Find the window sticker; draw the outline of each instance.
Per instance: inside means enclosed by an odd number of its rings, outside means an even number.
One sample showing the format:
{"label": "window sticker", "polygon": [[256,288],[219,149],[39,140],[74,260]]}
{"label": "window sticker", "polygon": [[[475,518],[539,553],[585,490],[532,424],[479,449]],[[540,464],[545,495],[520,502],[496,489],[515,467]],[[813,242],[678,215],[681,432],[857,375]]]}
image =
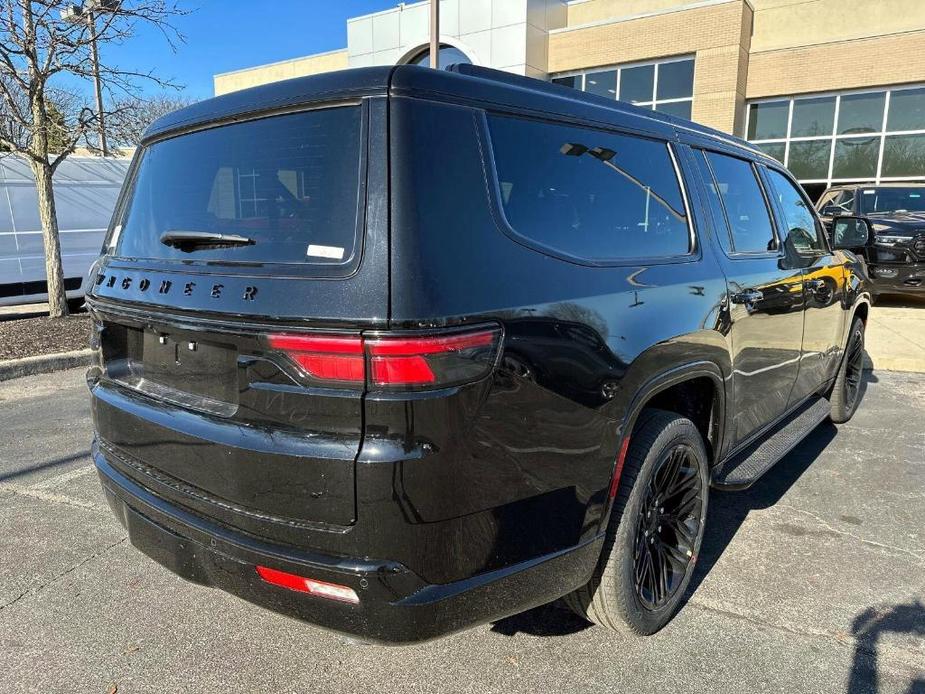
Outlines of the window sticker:
{"label": "window sticker", "polygon": [[307,249],[307,256],[309,257],[324,258],[342,260],[344,255],[345,249],[341,247],[329,246],[310,244]]}

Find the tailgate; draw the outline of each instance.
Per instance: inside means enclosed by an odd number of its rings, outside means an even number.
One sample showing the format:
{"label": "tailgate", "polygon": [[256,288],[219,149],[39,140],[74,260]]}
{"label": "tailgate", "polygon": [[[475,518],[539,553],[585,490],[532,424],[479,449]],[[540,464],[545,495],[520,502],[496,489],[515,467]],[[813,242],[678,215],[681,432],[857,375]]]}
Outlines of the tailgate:
{"label": "tailgate", "polygon": [[266,327],[229,324],[198,329],[161,317],[138,318],[93,308],[103,369],[92,386],[94,418],[102,450],[123,472],[175,501],[242,528],[266,535],[274,523],[288,528],[318,524],[346,526],[355,521],[354,463],[362,439],[362,388],[322,387],[306,382],[296,365],[285,355],[268,347]]}

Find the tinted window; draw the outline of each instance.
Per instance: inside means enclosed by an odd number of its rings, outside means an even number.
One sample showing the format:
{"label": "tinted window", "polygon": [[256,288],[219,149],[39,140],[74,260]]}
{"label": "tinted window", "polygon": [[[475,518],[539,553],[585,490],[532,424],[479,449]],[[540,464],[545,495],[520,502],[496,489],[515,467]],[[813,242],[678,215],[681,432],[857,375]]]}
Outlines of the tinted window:
{"label": "tinted window", "polygon": [[738,253],[766,252],[775,248],[775,242],[772,225],[768,210],[752,165],[743,160],[711,152],[707,156],[714,178],[714,183],[721,196],[727,222],[732,234],[734,251]]}
{"label": "tinted window", "polygon": [[[353,256],[356,236],[360,140],[360,107],[343,107],[267,118],[204,130],[158,142],[146,148],[137,172],[117,248],[117,255],[132,257],[233,262],[308,263],[342,263]],[[160,243],[161,235],[169,231],[222,233],[247,237],[253,244],[222,248],[202,247],[189,253]]]}
{"label": "tinted window", "polygon": [[788,168],[798,179],[827,179],[830,153],[832,145],[832,140],[812,140],[810,141],[799,141],[790,143],[790,150]]}
{"label": "tinted window", "polygon": [[692,95],[694,64],[693,60],[661,63],[658,68],[658,80],[656,94],[658,100],[667,99],[684,98]]}
{"label": "tinted window", "polygon": [[754,103],[749,105],[748,138],[754,140],[781,138],[786,137],[789,106],[789,102],[785,101]]}
{"label": "tinted window", "polygon": [[798,99],[794,100],[790,136],[793,137],[828,135],[832,133],[834,120],[835,100],[834,96],[818,98]]}
{"label": "tinted window", "polygon": [[573,257],[595,260],[681,255],[689,252],[689,230],[677,177],[666,143],[589,129],[568,127],[505,117],[490,117],[489,122],[502,203],[507,218],[514,230],[548,248]]}
{"label": "tinted window", "polygon": [[573,88],[581,88],[581,75],[575,75],[573,76],[556,77],[551,79],[551,83]]}
{"label": "tinted window", "polygon": [[781,236],[786,239],[784,244],[799,252],[810,252],[814,250],[824,250],[825,246],[820,236],[818,227],[809,202],[794,185],[791,181],[777,171],[768,170],[769,177],[772,187],[771,194],[776,198],[783,217],[781,226],[783,227]]}
{"label": "tinted window", "polygon": [[853,197],[850,190],[832,190],[825,193],[819,200],[816,205],[816,209],[821,211],[830,206],[838,206],[846,213],[850,213],[853,201]]}
{"label": "tinted window", "polygon": [[655,69],[653,64],[621,69],[620,93],[619,98],[624,101],[633,102],[652,102],[654,95],[654,79]]}
{"label": "tinted window", "polygon": [[817,209],[821,210],[832,203],[839,195],[840,191],[826,191],[817,201],[816,205]]}
{"label": "tinted window", "polygon": [[691,119],[692,103],[689,101],[682,101],[680,102],[671,102],[656,104],[656,110],[658,111],[689,120]]}
{"label": "tinted window", "polygon": [[855,134],[881,131],[883,118],[885,98],[885,92],[843,95],[840,102],[838,124],[838,134]]}
{"label": "tinted window", "polygon": [[777,160],[779,162],[783,164],[786,150],[786,145],[783,143],[766,143],[764,144],[756,145],[761,151]]}
{"label": "tinted window", "polygon": [[925,88],[891,91],[887,130],[894,131],[916,130],[925,128]]}
{"label": "tinted window", "polygon": [[854,190],[849,189],[841,192],[841,193],[835,202],[849,214],[853,211],[855,200]]}
{"label": "tinted window", "polygon": [[705,152],[700,152],[700,155],[695,157],[695,161],[700,173],[707,196],[707,202],[710,209],[715,234],[723,249],[728,253],[732,251],[731,239],[718,183],[714,179],[711,169],[707,161]]}
{"label": "tinted window", "polygon": [[590,72],[585,75],[585,91],[612,99],[616,99],[617,75],[616,69],[597,72]]}
{"label": "tinted window", "polygon": [[887,213],[899,210],[925,212],[925,187],[887,187],[879,188],[863,189],[860,193],[860,207],[862,213]]}
{"label": "tinted window", "polygon": [[832,173],[832,177],[841,179],[875,177],[880,146],[880,137],[860,138],[853,137],[836,140]]}
{"label": "tinted window", "polygon": [[925,168],[925,135],[914,135],[886,136],[882,164],[882,176],[908,177],[921,176]]}

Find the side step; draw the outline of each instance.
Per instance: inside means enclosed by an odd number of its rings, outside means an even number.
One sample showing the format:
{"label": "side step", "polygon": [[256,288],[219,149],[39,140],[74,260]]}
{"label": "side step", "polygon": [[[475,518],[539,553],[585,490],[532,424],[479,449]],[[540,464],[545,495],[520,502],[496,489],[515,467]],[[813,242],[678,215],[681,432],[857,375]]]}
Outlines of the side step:
{"label": "side step", "polygon": [[788,453],[814,429],[828,417],[831,411],[831,405],[828,399],[820,397],[804,404],[769,433],[730,458],[715,468],[712,474],[712,483],[714,487],[731,490],[748,488]]}

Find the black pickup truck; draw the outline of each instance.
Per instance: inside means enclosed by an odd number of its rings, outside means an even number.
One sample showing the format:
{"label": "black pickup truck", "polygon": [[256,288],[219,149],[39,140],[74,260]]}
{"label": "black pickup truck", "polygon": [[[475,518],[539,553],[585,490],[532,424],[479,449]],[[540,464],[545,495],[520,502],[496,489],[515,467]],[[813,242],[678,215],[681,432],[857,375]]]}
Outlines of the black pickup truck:
{"label": "black pickup truck", "polygon": [[866,220],[839,218],[832,246],[811,203],[786,170],[744,141],[665,114],[486,68],[456,65],[454,73],[401,65],[348,70],[270,84],[206,100],[163,118],[148,129],[121,196],[88,299],[93,322],[94,362],[88,373],[95,430],[94,457],[108,501],[136,547],[179,575],[293,616],[369,641],[398,643],[428,639],[564,597],[573,610],[601,625],[648,635],[664,625],[682,603],[704,536],[710,488],[741,489],[753,483],[823,420],[847,422],[860,401],[864,329],[870,303],[862,265],[850,250],[867,242]]}
{"label": "black pickup truck", "polygon": [[925,183],[901,183],[897,184],[863,185],[856,184],[831,187],[819,198],[817,208],[826,226],[830,228],[833,218],[846,215],[855,215],[868,219],[872,233],[866,245],[857,250],[868,262],[872,294],[925,292]]}

